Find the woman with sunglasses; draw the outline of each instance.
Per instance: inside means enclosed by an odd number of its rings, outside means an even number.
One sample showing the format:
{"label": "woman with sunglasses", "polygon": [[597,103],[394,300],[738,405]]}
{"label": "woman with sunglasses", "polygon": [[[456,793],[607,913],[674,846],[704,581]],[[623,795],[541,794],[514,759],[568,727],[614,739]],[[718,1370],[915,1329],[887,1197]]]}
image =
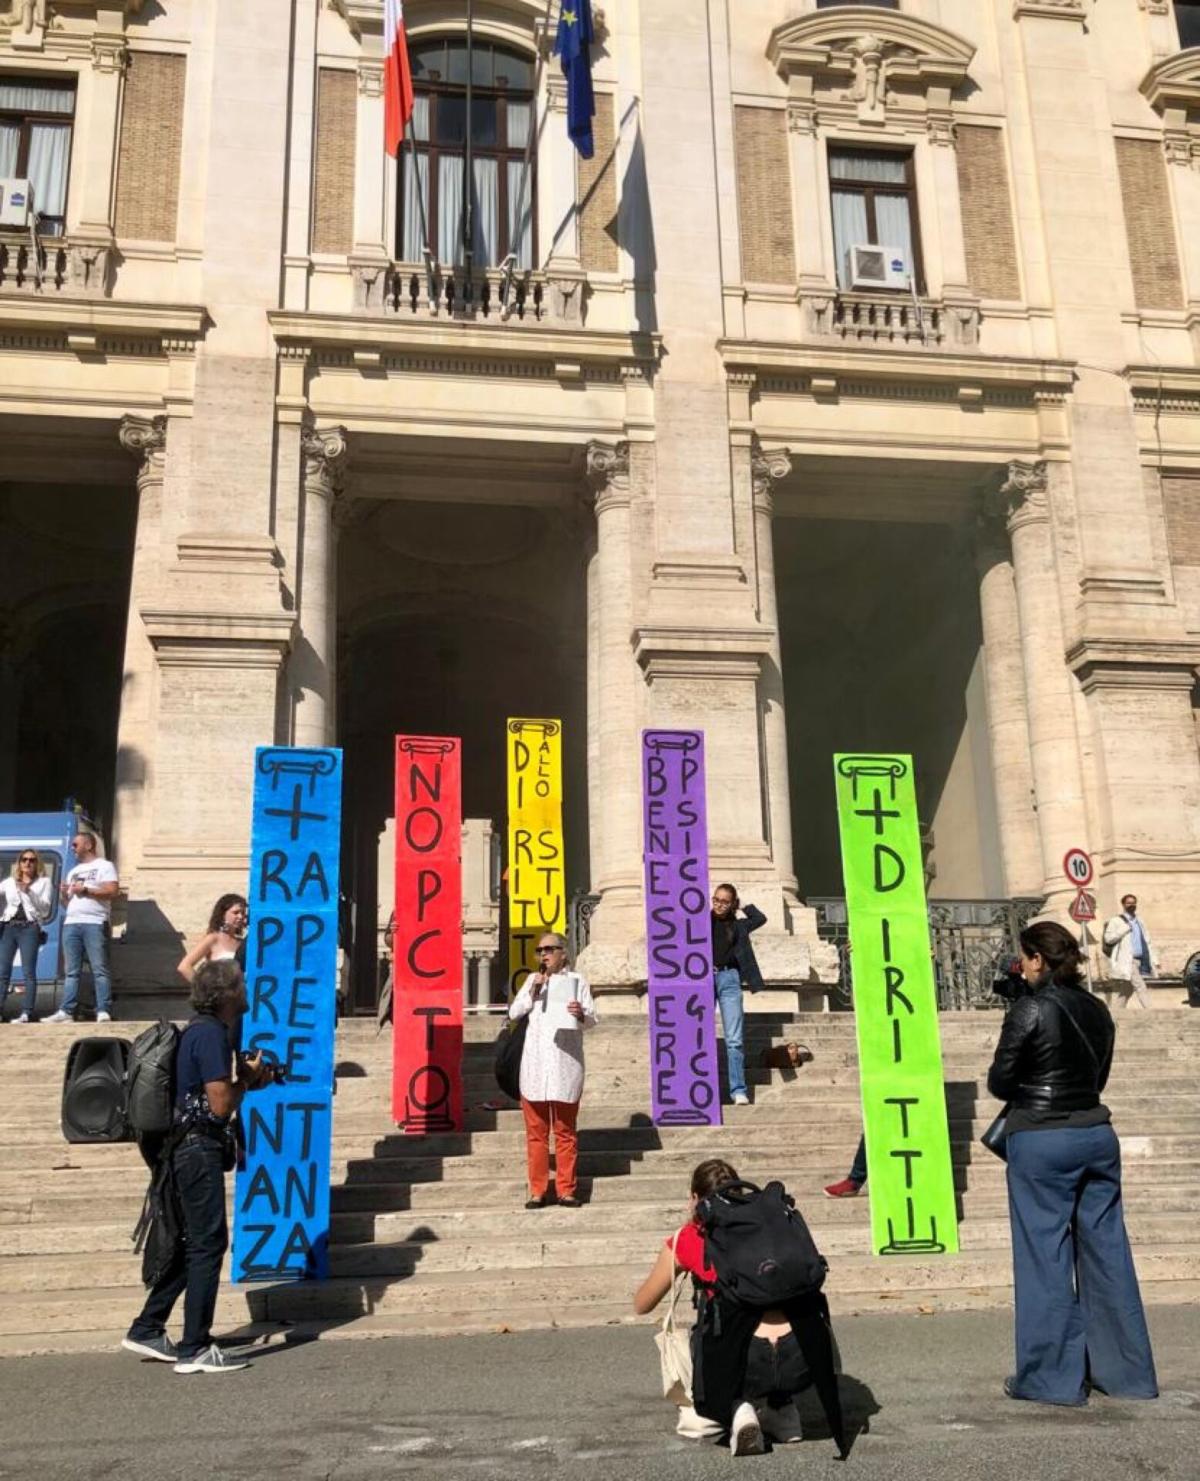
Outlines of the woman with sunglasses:
{"label": "woman with sunglasses", "polygon": [[538,972],[530,974],[509,1008],[510,1019],[528,1018],[519,1081],[526,1130],[529,1194],[526,1209],[543,1209],[549,1201],[549,1165],[551,1132],[555,1142],[555,1184],[558,1205],[571,1209],[580,1207],[576,1189],[577,1134],[576,1123],[584,1082],[583,1030],[596,1024],[596,1010],[588,982],[577,973],[569,970],[566,939],[556,933],[544,933],[537,943]]}
{"label": "woman with sunglasses", "polygon": [[54,904],[52,886],[37,851],[22,848],[9,877],[0,882],[0,1022],[8,994],[14,960],[19,951],[25,986],[25,1006],[14,1022],[31,1023],[35,1010],[37,986],[37,964],[42,928],[52,913]]}

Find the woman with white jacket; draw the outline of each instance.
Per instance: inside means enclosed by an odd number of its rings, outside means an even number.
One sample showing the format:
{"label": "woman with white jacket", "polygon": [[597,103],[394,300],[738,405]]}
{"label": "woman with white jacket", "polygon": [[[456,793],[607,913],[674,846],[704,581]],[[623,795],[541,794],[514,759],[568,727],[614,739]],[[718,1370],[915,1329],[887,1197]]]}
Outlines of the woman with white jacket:
{"label": "woman with white jacket", "polygon": [[37,987],[37,962],[42,928],[52,913],[54,904],[52,886],[37,852],[31,848],[22,848],[12,868],[11,876],[0,882],[0,1021],[9,991],[14,960],[19,951],[25,986],[24,1009],[14,1022],[29,1023],[34,1015]]}
{"label": "woman with white jacket", "polygon": [[[596,1011],[589,985],[578,973],[568,971],[566,940],[556,933],[544,933],[536,948],[540,970],[530,975],[508,1009],[510,1019],[529,1017],[518,1080],[526,1128],[529,1193],[526,1209],[541,1209],[549,1202],[549,1164],[551,1131],[555,1142],[556,1190],[558,1206],[576,1209],[581,1205],[576,1193],[577,1136],[576,1121],[584,1083],[583,1031],[596,1023]],[[561,978],[572,996],[551,1002],[551,984]]]}

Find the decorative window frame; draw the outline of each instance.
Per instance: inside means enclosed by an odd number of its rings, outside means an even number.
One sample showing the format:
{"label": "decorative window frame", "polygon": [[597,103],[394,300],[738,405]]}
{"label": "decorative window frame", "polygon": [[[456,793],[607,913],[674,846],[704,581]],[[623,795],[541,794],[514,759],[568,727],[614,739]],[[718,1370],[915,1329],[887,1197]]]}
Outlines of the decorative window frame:
{"label": "decorative window frame", "polygon": [[[912,148],[927,291],[938,301],[926,303],[930,321],[940,326],[931,341],[969,349],[977,346],[980,322],[979,299],[968,286],[955,145],[955,94],[967,80],[977,48],[963,37],[908,13],[852,4],[809,13],[776,27],[767,46],[767,59],[786,84],[798,256],[798,295],[808,333],[904,341],[915,337],[913,304],[885,305],[886,333],[879,333],[875,299],[899,298],[894,294],[865,294],[873,302],[856,305],[861,295],[841,292],[835,283],[827,146]],[[799,214],[815,201],[821,220],[821,233],[800,230]],[[846,313],[868,324],[865,330],[846,327]]]}
{"label": "decorative window frame", "polygon": [[1200,165],[1200,49],[1193,48],[1164,59],[1152,67],[1140,84],[1140,90],[1151,106],[1163,118],[1163,143],[1168,162],[1181,166]]}

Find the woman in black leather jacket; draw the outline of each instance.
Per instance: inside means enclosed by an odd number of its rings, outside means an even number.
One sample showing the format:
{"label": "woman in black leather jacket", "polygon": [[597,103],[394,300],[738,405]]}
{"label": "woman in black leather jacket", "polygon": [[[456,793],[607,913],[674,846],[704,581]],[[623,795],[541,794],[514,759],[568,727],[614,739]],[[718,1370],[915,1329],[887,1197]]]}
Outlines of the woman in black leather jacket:
{"label": "woman in black leather jacket", "polygon": [[1016,1371],[1003,1385],[1009,1398],[1076,1406],[1087,1403],[1088,1386],[1124,1398],[1156,1398],[1156,1374],[1139,1290],[1123,1218],[1119,1144],[1101,1097],[1111,1066],[1115,1028],[1105,1003],[1082,989],[1079,946],[1069,932],[1054,922],[1040,922],[1021,932],[1021,972],[1030,989],[1008,1012],[987,1080],[991,1094],[1009,1103],[1006,1150],[1015,1288]]}

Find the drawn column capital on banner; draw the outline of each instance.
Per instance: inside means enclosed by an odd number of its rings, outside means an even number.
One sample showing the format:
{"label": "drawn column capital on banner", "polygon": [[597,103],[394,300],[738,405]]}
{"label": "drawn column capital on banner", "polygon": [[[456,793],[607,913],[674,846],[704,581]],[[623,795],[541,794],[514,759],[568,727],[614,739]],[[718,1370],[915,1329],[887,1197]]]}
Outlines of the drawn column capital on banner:
{"label": "drawn column capital on banner", "polygon": [[279,1065],[285,1082],[249,1094],[243,1103],[247,1158],[235,1184],[232,1274],[234,1281],[325,1278],[328,1274],[332,1100],[336,1009],[342,760],[340,750],[261,746],[256,752],[249,895],[251,925],[247,947],[248,1009],[243,1021],[243,1051]]}
{"label": "drawn column capital on banner", "polygon": [[912,759],[907,755],[839,754],[834,759],[844,878],[849,919],[860,1079],[870,1187],[873,1248],[880,1255],[953,1253],[957,1250],[957,1211],[942,1068],[939,1025]]}

